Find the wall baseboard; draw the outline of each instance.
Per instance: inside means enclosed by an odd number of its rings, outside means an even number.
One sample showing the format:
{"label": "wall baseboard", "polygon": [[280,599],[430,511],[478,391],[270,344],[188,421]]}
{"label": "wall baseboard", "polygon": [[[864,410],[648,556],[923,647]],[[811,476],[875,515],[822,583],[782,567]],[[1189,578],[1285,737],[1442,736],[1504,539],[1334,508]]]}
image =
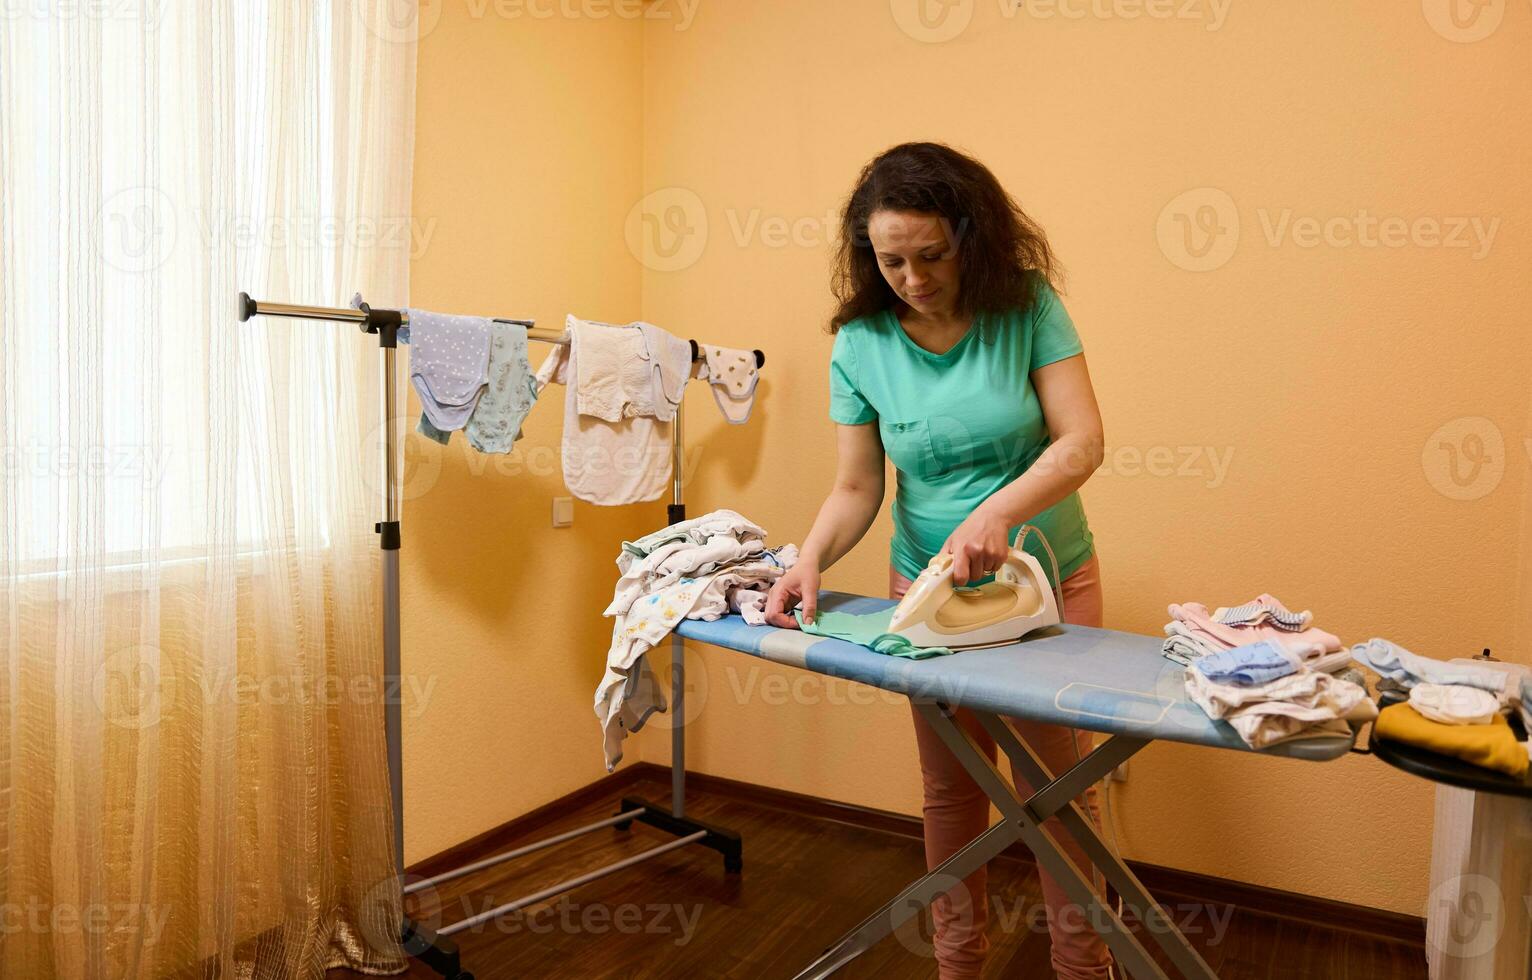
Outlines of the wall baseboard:
{"label": "wall baseboard", "polygon": [[[1330,929],[1344,930],[1381,940],[1424,946],[1426,925],[1421,917],[1326,899],[1132,860],[1127,865],[1157,900],[1170,905],[1175,900],[1234,906],[1247,911]],[[516,836],[604,799],[614,800],[640,784],[662,786],[664,799],[669,799],[670,768],[641,761],[411,866],[409,873],[430,876],[509,847]],[[727,778],[688,771],[687,786],[706,793],[780,811],[918,840],[922,838],[922,822],[918,817],[840,802]],[[1031,853],[1018,842],[1001,855],[1001,859],[1033,864]]]}

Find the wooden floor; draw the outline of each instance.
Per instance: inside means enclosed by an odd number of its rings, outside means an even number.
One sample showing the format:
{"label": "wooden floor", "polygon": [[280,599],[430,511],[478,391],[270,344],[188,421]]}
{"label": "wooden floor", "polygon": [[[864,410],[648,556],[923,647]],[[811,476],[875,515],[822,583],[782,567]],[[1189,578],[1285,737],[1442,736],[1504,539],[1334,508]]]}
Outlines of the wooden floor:
{"label": "wooden floor", "polygon": [[[744,874],[726,877],[718,854],[692,844],[458,936],[465,967],[477,978],[788,978],[925,870],[919,840],[818,819],[790,816],[760,805],[699,791],[689,793],[689,816],[738,831],[744,839]],[[1222,980],[1425,980],[1424,952],[1420,946],[1159,894],[1161,900]],[[636,823],[630,831],[604,830],[442,886],[434,901],[415,907],[422,922],[450,923],[671,839],[653,828]],[[1052,976],[1035,869],[1027,862],[1000,858],[990,866],[992,953],[984,976],[1046,980]],[[885,940],[836,976],[888,980],[937,977],[926,923]],[[615,798],[530,832],[527,843],[615,813]],[[636,794],[658,801],[668,799],[666,785],[641,784]],[[431,978],[434,973],[413,963],[407,977]],[[348,971],[331,971],[329,977],[361,977]]]}

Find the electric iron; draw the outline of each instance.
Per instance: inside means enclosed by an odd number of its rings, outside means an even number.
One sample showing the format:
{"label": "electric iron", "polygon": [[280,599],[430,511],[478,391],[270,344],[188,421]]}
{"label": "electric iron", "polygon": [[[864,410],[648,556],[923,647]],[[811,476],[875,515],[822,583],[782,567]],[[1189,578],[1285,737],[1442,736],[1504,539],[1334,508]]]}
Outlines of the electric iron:
{"label": "electric iron", "polygon": [[993,582],[977,588],[955,588],[953,582],[951,553],[941,553],[932,558],[895,609],[887,631],[906,637],[912,644],[922,647],[945,647],[954,650],[1006,646],[1037,630],[1060,624],[1061,600],[1050,585],[1038,560],[1019,547],[1028,529],[1038,533],[1051,560],[1054,556],[1041,532],[1030,526],[1023,526]]}

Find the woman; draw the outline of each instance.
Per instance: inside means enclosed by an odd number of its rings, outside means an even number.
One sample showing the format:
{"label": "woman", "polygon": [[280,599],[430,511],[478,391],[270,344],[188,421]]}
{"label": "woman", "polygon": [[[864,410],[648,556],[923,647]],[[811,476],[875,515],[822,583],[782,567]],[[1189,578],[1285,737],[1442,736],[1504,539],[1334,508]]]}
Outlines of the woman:
{"label": "woman", "polygon": [[[1020,525],[1031,522],[1044,532],[1059,561],[1065,622],[1101,626],[1102,592],[1092,540],[1077,490],[1102,462],[1102,423],[1077,333],[1052,287],[1058,271],[1045,237],[982,164],[944,145],[912,142],[889,149],[865,167],[843,213],[836,282],[830,416],[837,424],[838,464],[835,483],[802,547],[798,564],[773,587],[766,609],[772,625],[796,628],[792,607],[812,622],[822,573],[854,547],[873,523],[884,498],[884,453],[897,468],[889,595],[899,599],[935,553],[951,552],[956,585],[986,578],[1002,565]],[[924,788],[924,835],[928,867],[934,867],[987,828],[990,802],[918,713],[914,716]],[[979,976],[987,948],[985,874],[982,869],[935,903],[936,953],[942,980]],[[1110,977],[1110,953],[1052,877],[1042,874],[1056,974],[1064,980]],[[1063,772],[1091,747],[1086,732],[1017,720],[1016,727],[1054,773]],[[964,709],[957,720],[993,760],[996,746]],[[1047,827],[1081,868],[1091,867],[1054,818]],[[1096,818],[1094,793],[1085,798],[1086,811]]]}

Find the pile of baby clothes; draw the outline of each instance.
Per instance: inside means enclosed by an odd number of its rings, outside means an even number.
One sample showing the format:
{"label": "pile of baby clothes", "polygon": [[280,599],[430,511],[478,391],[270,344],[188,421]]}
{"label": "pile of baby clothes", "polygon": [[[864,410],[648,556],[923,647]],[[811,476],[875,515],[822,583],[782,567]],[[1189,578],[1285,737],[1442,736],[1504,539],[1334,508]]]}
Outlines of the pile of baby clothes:
{"label": "pile of baby clothes", "polygon": [[1362,673],[1351,666],[1351,659],[1338,637],[1314,626],[1311,611],[1294,612],[1268,593],[1242,605],[1211,610],[1196,601],[1170,605],[1163,656],[1186,667],[1186,691],[1212,718],[1227,720],[1251,748],[1262,748],[1297,738],[1336,735],[1350,736],[1350,724],[1369,720],[1377,713],[1366,692]]}
{"label": "pile of baby clothes", "polygon": [[663,689],[648,667],[646,654],[666,638],[682,619],[714,620],[738,612],[749,625],[764,625],[764,605],[771,585],[798,559],[795,545],[766,548],[766,531],[732,510],[717,510],[701,517],[677,523],[632,542],[624,542],[617,563],[621,575],[605,615],[615,619],[605,673],[595,694],[595,709],[603,731],[606,762],[610,771],[622,757],[621,744],[629,733],[639,730],[652,712],[666,710],[667,704]]}
{"label": "pile of baby clothes", "polygon": [[1528,772],[1530,746],[1519,739],[1504,715],[1520,707],[1523,723],[1527,717],[1526,698],[1532,694],[1532,682],[1516,668],[1491,662],[1441,661],[1417,655],[1387,640],[1378,637],[1352,648],[1353,659],[1380,674],[1379,691],[1407,692],[1408,701],[1383,708],[1374,726],[1377,735],[1521,778]]}
{"label": "pile of baby clothes", "polygon": [[1374,719],[1378,713],[1364,686],[1331,673],[1335,656],[1321,644],[1290,638],[1269,638],[1196,657],[1186,672],[1185,693],[1213,718],[1227,721],[1251,748],[1260,749],[1295,739],[1336,735],[1350,738],[1352,726]]}

